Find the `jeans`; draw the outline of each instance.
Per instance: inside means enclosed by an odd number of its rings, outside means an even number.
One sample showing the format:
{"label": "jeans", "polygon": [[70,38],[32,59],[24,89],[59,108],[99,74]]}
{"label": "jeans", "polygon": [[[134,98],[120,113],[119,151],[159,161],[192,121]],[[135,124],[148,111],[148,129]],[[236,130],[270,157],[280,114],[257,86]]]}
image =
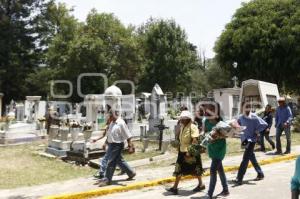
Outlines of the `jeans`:
{"label": "jeans", "polygon": [[108,157],[107,166],[105,174],[105,180],[107,180],[110,184],[113,176],[117,165],[119,166],[121,170],[125,172],[129,177],[134,175],[134,172],[123,158],[122,155],[122,151],[124,147],[124,143],[111,143],[109,147],[111,151],[110,150],[110,154]]}
{"label": "jeans", "polygon": [[212,159],[210,170],[210,180],[208,194],[211,198],[213,196],[213,192],[214,192],[217,180],[217,171],[218,173],[222,184],[223,190],[224,191],[228,191],[228,186],[226,177],[222,163],[222,160],[220,159]]}
{"label": "jeans", "polygon": [[247,169],[249,162],[250,160],[255,169],[258,174],[259,175],[264,176],[263,172],[256,159],[254,151],[255,143],[256,142],[249,142],[247,145],[243,155],[243,159],[240,165],[238,173],[237,178],[238,181],[242,181]]}
{"label": "jeans", "polygon": [[268,131],[264,131],[260,132],[260,140],[261,150],[265,150],[264,138],[266,138],[266,139],[272,147],[273,148],[275,148],[275,144],[272,140],[269,135],[271,133]]}
{"label": "jeans", "polygon": [[281,126],[280,126],[276,128],[276,146],[277,152],[282,152],[281,144],[281,140],[280,138],[282,134],[283,130],[285,132],[286,140],[287,140],[286,151],[289,152],[291,151],[291,137],[290,126],[286,128],[284,128]]}

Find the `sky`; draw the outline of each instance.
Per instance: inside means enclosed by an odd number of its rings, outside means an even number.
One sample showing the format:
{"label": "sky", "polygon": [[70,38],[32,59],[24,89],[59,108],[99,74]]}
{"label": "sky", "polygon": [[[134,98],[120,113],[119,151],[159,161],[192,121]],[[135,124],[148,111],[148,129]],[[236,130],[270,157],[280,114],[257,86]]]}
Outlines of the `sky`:
{"label": "sky", "polygon": [[226,24],[229,23],[236,9],[240,8],[242,2],[247,2],[250,0],[58,0],[56,1],[66,3],[68,7],[74,7],[74,16],[81,21],[85,20],[87,15],[92,8],[96,8],[96,10],[100,12],[113,13],[126,25],[132,24],[137,26],[147,21],[151,17],[156,18],[173,19],[186,31],[189,41],[198,47],[198,49],[204,52],[206,57],[210,58],[214,57],[213,47],[217,39],[224,29]]}

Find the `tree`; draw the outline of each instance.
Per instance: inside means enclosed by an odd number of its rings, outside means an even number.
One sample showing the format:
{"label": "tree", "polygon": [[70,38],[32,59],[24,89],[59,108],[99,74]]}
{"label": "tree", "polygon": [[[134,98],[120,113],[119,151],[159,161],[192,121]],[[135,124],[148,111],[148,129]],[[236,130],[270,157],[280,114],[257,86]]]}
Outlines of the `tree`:
{"label": "tree", "polygon": [[37,33],[33,25],[37,15],[41,12],[38,12],[46,5],[43,0],[1,0],[0,3],[0,78],[0,91],[5,93],[4,104],[9,102],[12,98],[16,100],[23,99],[25,94],[26,96],[28,90],[25,84],[25,78],[30,73],[38,66],[39,62],[38,53],[36,49]]}
{"label": "tree", "polygon": [[207,65],[201,69],[196,69],[192,71],[192,79],[193,91],[198,91],[204,94],[212,90],[212,89],[223,88],[232,87],[233,83],[232,84],[231,78],[229,72],[219,66],[215,59],[209,59],[205,61]]}
{"label": "tree", "polygon": [[139,83],[139,89],[140,91],[144,90],[151,91],[155,83],[158,83],[162,88],[165,91],[176,93],[177,92],[188,92],[192,90],[191,79],[191,70],[200,67],[199,57],[197,55],[197,51],[195,46],[188,42],[186,34],[184,30],[172,20],[165,20],[157,19],[159,20],[150,19],[146,24],[139,28],[138,32],[140,45],[143,50],[143,54],[144,64],[143,63],[144,72]]}
{"label": "tree", "polygon": [[[216,58],[221,67],[228,71],[232,74],[236,72],[240,80],[245,80],[251,78],[277,83],[282,87],[285,85],[288,90],[300,91],[299,87],[300,81],[300,60],[299,56],[300,50],[300,3],[296,0],[255,0],[248,3],[244,3],[242,8],[238,9],[233,17],[232,21],[228,24],[216,43],[215,48],[216,54]],[[232,66],[232,62],[238,62],[238,67],[235,72]]]}
{"label": "tree", "polygon": [[[71,81],[75,90],[77,89],[77,79],[80,74],[85,73],[102,73],[107,75],[110,83],[120,79],[133,80],[131,81],[137,82],[137,78],[139,75],[139,61],[138,46],[131,27],[126,27],[112,14],[99,13],[95,10],[92,10],[89,14],[84,24],[73,23],[78,26],[69,34],[73,35],[67,39],[64,35],[65,33],[70,31],[70,28],[56,34],[49,46],[47,57],[50,66],[56,68],[59,72],[56,77],[58,78]],[[81,86],[83,94],[104,93],[103,81],[99,78],[91,77],[93,78],[83,78]],[[82,99],[74,92],[72,96],[72,101],[81,101]]]}
{"label": "tree", "polygon": [[27,76],[26,81],[26,87],[31,88],[30,95],[40,95],[44,97],[48,97],[50,92],[50,81],[55,80],[66,79],[62,74],[64,70],[64,65],[67,57],[65,53],[69,51],[70,43],[74,38],[77,30],[81,24],[71,15],[72,9],[68,9],[65,4],[60,3],[56,4],[55,2],[51,1],[44,6],[39,15],[37,15],[34,21],[34,27],[37,33],[38,41],[36,48],[39,53],[39,60],[40,66],[34,70]]}

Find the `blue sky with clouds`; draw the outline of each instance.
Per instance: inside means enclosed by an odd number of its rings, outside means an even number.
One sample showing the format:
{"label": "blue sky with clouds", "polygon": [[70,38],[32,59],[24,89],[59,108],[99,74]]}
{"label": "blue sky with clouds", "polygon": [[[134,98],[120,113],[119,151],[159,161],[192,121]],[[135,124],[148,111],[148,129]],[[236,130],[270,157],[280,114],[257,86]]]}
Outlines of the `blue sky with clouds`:
{"label": "blue sky with clouds", "polygon": [[88,13],[92,8],[96,8],[100,12],[104,12],[113,13],[126,25],[130,24],[137,25],[141,24],[151,17],[158,18],[174,19],[180,26],[186,30],[190,42],[198,46],[198,48],[205,51],[206,57],[214,57],[213,47],[217,38],[221,33],[227,23],[230,22],[232,16],[239,7],[241,7],[241,3],[249,1],[250,0],[56,0],[59,2],[64,2],[70,7],[74,6],[74,16],[81,21],[84,21]]}

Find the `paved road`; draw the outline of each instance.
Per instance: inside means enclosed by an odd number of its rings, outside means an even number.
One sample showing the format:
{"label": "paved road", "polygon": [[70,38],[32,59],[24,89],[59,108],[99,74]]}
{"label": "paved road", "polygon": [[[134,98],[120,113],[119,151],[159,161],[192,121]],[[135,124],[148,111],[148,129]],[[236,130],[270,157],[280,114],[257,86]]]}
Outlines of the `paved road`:
{"label": "paved road", "polygon": [[[295,161],[289,161],[265,166],[263,166],[263,171],[265,172],[266,178],[262,181],[257,182],[252,180],[257,176],[253,168],[249,169],[245,177],[246,183],[245,185],[235,187],[230,183],[230,190],[231,194],[226,198],[233,199],[286,199],[290,198],[290,192],[289,188],[290,184],[290,179],[293,174]],[[105,199],[158,199],[162,198],[171,199],[179,199],[183,198],[198,199],[205,199],[205,192],[195,194],[191,191],[194,187],[198,181],[193,180],[191,181],[186,181],[180,184],[179,196],[169,195],[164,189],[172,185],[168,185],[155,187],[134,191],[124,193],[120,193],[107,196],[98,197],[98,199],[106,198]],[[230,180],[234,179],[236,175],[236,171],[231,173],[227,173],[227,178]],[[218,181],[218,185],[216,189],[215,194],[219,193],[222,189],[220,185],[220,181]],[[203,179],[207,186],[209,182],[209,176]]]}

